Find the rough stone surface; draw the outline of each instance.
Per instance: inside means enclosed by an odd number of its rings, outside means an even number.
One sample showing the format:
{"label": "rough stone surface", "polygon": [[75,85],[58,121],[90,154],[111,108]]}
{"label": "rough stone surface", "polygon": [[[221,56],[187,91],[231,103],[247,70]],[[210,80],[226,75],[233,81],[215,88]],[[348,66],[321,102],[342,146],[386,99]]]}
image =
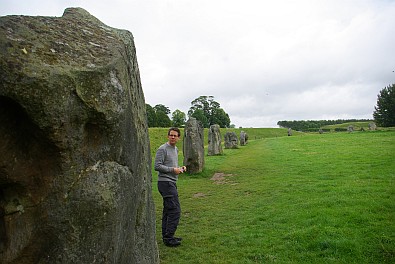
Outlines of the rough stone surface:
{"label": "rough stone surface", "polygon": [[0,18],[0,225],[0,263],[159,263],[158,253],[155,237],[155,213],[151,190],[151,163],[144,97],[142,90],[133,37],[130,32],[108,27],[81,8],[66,9],[62,17],[44,17],[8,16]]}
{"label": "rough stone surface", "polygon": [[187,172],[191,174],[198,173],[202,171],[204,167],[204,130],[201,122],[196,119],[191,117],[186,123],[184,130],[183,146],[184,160],[184,164],[187,168]]}
{"label": "rough stone surface", "polygon": [[248,134],[246,132],[242,131],[240,133],[240,146],[245,146],[248,142]]}
{"label": "rough stone surface", "polygon": [[354,127],[351,125],[349,125],[347,129],[348,132],[350,133],[354,131]]}
{"label": "rough stone surface", "polygon": [[292,129],[290,128],[288,128],[287,136],[288,134],[288,136],[292,136]]}
{"label": "rough stone surface", "polygon": [[224,136],[225,145],[225,149],[237,149],[238,147],[238,140],[237,136],[235,132],[226,132]]}
{"label": "rough stone surface", "polygon": [[220,130],[220,126],[216,124],[215,125],[211,125],[208,132],[208,154],[209,156],[218,155],[222,155],[223,153],[222,144],[222,140]]}

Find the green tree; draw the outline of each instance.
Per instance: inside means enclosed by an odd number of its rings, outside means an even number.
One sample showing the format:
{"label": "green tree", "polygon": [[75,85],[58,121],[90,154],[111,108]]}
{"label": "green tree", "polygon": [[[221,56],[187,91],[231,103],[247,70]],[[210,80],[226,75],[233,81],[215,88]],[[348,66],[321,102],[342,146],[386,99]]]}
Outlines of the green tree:
{"label": "green tree", "polygon": [[230,125],[230,119],[228,114],[221,108],[214,108],[216,109],[212,109],[211,124],[217,124],[221,127],[229,127]]}
{"label": "green tree", "polygon": [[172,114],[172,126],[177,127],[184,127],[186,121],[186,117],[185,113],[177,109]]}
{"label": "green tree", "polygon": [[167,127],[171,126],[171,121],[168,115],[170,113],[170,109],[167,107],[161,104],[156,105],[152,107],[148,104],[146,104],[146,109],[148,126],[151,127]]}
{"label": "green tree", "polygon": [[389,86],[382,89],[378,95],[377,101],[377,105],[374,107],[375,109],[373,113],[373,116],[378,126],[387,127],[395,126],[395,84],[393,84]]}
{"label": "green tree", "polygon": [[158,104],[154,106],[154,108],[156,115],[156,127],[170,127],[171,125],[171,121],[168,115],[169,113],[170,115],[170,109],[166,106],[162,104]]}
{"label": "green tree", "polygon": [[162,104],[158,104],[154,106],[154,109],[156,113],[160,112],[164,112],[166,115],[169,114],[170,114],[170,109],[166,106]]}
{"label": "green tree", "polygon": [[194,117],[202,122],[203,126],[207,128],[211,125],[216,124],[220,125],[220,127],[229,127],[230,123],[230,119],[228,114],[221,108],[219,103],[215,101],[213,96],[200,96],[191,102],[191,106],[188,112],[188,116]]}
{"label": "green tree", "polygon": [[191,117],[193,117],[200,121],[205,128],[209,127],[209,122],[203,110],[201,109],[198,109],[194,110],[190,116]]}
{"label": "green tree", "polygon": [[147,119],[148,127],[156,127],[156,113],[154,109],[151,105],[147,104],[146,105],[146,109]]}
{"label": "green tree", "polygon": [[157,113],[156,111],[156,116],[157,120],[156,127],[170,127],[171,125],[171,121],[169,117],[166,113],[162,111],[158,111]]}

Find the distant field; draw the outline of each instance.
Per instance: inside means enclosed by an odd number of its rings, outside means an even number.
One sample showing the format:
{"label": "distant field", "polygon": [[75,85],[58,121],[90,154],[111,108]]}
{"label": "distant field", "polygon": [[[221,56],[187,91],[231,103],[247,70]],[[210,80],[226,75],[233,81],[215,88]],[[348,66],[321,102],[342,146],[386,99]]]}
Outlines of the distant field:
{"label": "distant field", "polygon": [[[333,125],[324,126],[321,128],[326,129],[331,129],[331,131],[333,131],[337,128],[342,128],[347,129],[350,125],[353,126],[355,132],[356,131],[360,131],[361,129],[365,130],[369,130],[369,123],[372,123],[370,122],[350,122],[348,123],[339,124]],[[391,128],[376,128],[379,130],[391,130]]]}
{"label": "distant field", "polygon": [[[206,156],[206,166],[204,171],[197,175],[182,175],[178,183],[183,213],[177,234],[185,239],[179,248],[167,248],[161,243],[160,232],[161,198],[156,188],[157,173],[153,172],[153,191],[156,208],[157,234],[161,263],[367,263],[395,263],[395,131],[371,131],[348,133],[300,134],[290,137],[286,137],[286,129],[242,129],[250,135],[250,143],[236,150],[226,150],[222,156]],[[151,145],[153,154],[157,146],[166,141],[166,130],[150,129]]]}

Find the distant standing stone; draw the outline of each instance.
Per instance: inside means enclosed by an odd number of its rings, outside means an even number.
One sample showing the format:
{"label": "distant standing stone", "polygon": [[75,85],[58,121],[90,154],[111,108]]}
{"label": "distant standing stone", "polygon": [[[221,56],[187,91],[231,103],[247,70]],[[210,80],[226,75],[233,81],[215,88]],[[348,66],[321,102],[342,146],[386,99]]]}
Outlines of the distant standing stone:
{"label": "distant standing stone", "polygon": [[237,136],[235,132],[226,132],[225,137],[224,135],[225,143],[225,149],[237,149],[238,147],[238,141]]}
{"label": "distant standing stone", "polygon": [[248,134],[246,132],[242,131],[241,130],[240,137],[240,144],[241,146],[245,146],[247,144],[248,140]]}
{"label": "distant standing stone", "polygon": [[204,166],[204,131],[201,122],[196,119],[192,117],[186,122],[184,133],[183,145],[184,159],[184,164],[187,168],[187,172],[192,173],[190,174],[198,173],[202,171]]}
{"label": "distant standing stone", "polygon": [[208,154],[209,156],[216,155],[222,155],[223,153],[223,151],[221,143],[222,143],[220,130],[220,126],[217,124],[213,125],[211,125],[208,132]]}
{"label": "distant standing stone", "polygon": [[374,131],[377,129],[376,124],[372,122],[373,123],[369,123],[368,128],[369,126],[369,130]]}
{"label": "distant standing stone", "polygon": [[292,136],[292,129],[290,128],[288,128],[288,136]]}
{"label": "distant standing stone", "polygon": [[354,127],[352,125],[348,126],[347,132],[348,131],[350,133],[354,131]]}

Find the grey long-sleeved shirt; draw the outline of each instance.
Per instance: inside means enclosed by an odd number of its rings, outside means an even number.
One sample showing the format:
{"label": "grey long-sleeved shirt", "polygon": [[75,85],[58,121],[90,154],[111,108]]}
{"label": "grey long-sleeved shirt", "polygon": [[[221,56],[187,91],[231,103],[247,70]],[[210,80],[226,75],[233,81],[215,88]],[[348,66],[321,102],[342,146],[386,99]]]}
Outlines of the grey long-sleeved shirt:
{"label": "grey long-sleeved shirt", "polygon": [[158,173],[158,181],[169,181],[176,182],[178,178],[178,174],[174,173],[174,168],[179,166],[178,165],[178,150],[176,146],[171,146],[170,144],[166,143],[159,147],[156,153],[154,168]]}

